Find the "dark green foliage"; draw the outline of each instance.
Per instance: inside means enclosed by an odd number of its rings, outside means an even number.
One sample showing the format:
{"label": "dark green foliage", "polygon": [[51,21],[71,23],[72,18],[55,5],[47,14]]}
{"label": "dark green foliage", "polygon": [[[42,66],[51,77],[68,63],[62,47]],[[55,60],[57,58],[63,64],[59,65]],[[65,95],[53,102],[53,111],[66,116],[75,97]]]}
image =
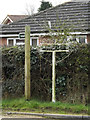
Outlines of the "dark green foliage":
{"label": "dark green foliage", "polygon": [[39,12],[49,8],[52,7],[52,4],[48,2],[42,0],[41,3],[41,4],[38,10]]}
{"label": "dark green foliage", "polygon": [[[81,45],[74,50],[73,51],[69,56],[68,54],[70,53],[57,53],[56,56],[56,99],[61,101],[62,100],[69,102],[76,103],[84,103],[86,104],[88,100],[88,93],[89,83],[88,85],[89,77],[89,68],[90,58],[89,60],[90,54],[90,47],[87,47],[90,45]],[[12,97],[18,96],[16,97],[23,96],[24,94],[24,63],[25,55],[24,50],[24,46],[20,46],[18,47],[16,46],[14,47],[2,49],[2,63],[3,61],[2,70],[2,85],[3,97],[7,97],[14,96]],[[42,100],[51,100],[52,84],[52,54],[50,53],[41,53],[39,52],[39,48],[35,49],[31,48],[31,96]],[[61,49],[61,46],[60,48],[55,46],[54,47],[48,46],[46,47],[44,46],[40,49]]]}
{"label": "dark green foliage", "polygon": [[[25,52],[24,46],[16,47],[18,46],[14,47],[2,49],[2,60],[3,64],[2,73],[3,71],[2,79],[3,83],[2,84],[3,96],[5,97],[16,96],[18,97],[24,95],[24,86],[25,82],[24,73],[24,68]],[[33,49],[32,47],[31,52],[31,93],[32,97],[36,97],[37,98],[49,100],[51,99],[50,96],[51,96],[49,91],[49,87],[50,87],[51,82],[50,79],[52,78],[48,76],[51,75],[50,70],[48,75],[48,70],[52,68],[50,67],[49,69],[49,65],[50,66],[48,62],[45,62],[47,58],[47,56],[48,55],[43,55],[43,58],[41,56],[37,49]],[[46,65],[47,63],[47,67],[45,67]],[[43,97],[48,96],[45,98]],[[46,59],[44,59],[45,58],[46,56]]]}
{"label": "dark green foliage", "polygon": [[14,47],[10,48],[7,48],[2,50],[2,74],[3,86],[2,84],[3,90],[3,94],[6,98],[7,97],[11,95],[14,96],[18,96],[23,95],[21,94],[25,92],[23,91],[24,85],[24,48],[22,47]]}

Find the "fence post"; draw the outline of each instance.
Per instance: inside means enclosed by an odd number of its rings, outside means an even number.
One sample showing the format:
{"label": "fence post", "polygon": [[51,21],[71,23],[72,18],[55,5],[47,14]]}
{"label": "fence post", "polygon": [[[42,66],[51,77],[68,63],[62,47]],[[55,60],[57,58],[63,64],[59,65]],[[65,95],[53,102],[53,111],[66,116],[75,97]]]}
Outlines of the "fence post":
{"label": "fence post", "polygon": [[26,26],[25,29],[25,98],[26,100],[30,100],[30,26]]}
{"label": "fence post", "polygon": [[56,101],[55,94],[55,56],[56,52],[54,50],[52,53],[52,102],[55,102]]}

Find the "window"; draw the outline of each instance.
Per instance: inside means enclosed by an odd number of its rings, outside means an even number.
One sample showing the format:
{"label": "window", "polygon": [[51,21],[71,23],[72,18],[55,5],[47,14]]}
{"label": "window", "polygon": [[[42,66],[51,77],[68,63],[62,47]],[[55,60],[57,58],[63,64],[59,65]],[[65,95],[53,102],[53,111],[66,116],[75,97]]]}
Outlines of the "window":
{"label": "window", "polygon": [[15,42],[14,38],[7,38],[7,46],[14,46]]}
{"label": "window", "polygon": [[32,39],[32,46],[35,47],[37,46],[37,39]]}
{"label": "window", "polygon": [[84,35],[80,36],[77,36],[77,42],[82,43],[87,43],[87,37]]}
{"label": "window", "polygon": [[79,43],[85,43],[85,37],[79,37]]}
{"label": "window", "polygon": [[8,46],[13,46],[14,42],[12,38],[11,40],[8,41]]}
{"label": "window", "polygon": [[24,45],[25,43],[23,39],[20,40],[19,38],[7,38],[7,46],[11,46],[20,45]]}
{"label": "window", "polygon": [[39,42],[38,37],[31,37],[30,41],[30,45],[34,47],[38,46],[39,44]]}
{"label": "window", "polygon": [[76,37],[74,37],[73,36],[72,41],[76,41]]}
{"label": "window", "polygon": [[24,45],[25,43],[25,41],[23,39],[19,40],[21,39],[16,39],[16,45]]}
{"label": "window", "polygon": [[72,42],[76,42],[77,41],[77,37],[75,36],[68,36],[67,39],[68,43],[69,41]]}
{"label": "window", "polygon": [[80,43],[87,43],[87,39],[85,35],[77,35],[79,36],[69,37],[68,36],[68,40],[71,39],[71,41],[75,42],[76,41]]}

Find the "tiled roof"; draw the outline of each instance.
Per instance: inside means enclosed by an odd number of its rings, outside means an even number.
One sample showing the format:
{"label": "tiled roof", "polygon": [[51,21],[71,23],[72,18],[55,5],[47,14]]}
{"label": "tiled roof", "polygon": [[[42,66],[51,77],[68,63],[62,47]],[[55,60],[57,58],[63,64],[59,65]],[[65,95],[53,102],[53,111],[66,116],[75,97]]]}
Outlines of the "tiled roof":
{"label": "tiled roof", "polygon": [[18,21],[27,17],[29,16],[27,15],[8,15],[11,19],[13,22]]}
{"label": "tiled roof", "polygon": [[8,19],[12,21],[10,22],[15,22],[25,18],[29,16],[27,15],[7,15],[5,19],[3,20],[2,24],[6,24]]}
{"label": "tiled roof", "polygon": [[45,32],[47,31],[45,27],[46,24],[49,20],[51,23],[51,28],[54,29],[56,28],[52,27],[56,24],[57,18],[58,18],[63,22],[67,21],[66,22],[69,28],[69,25],[75,25],[74,30],[77,30],[78,31],[82,29],[83,30],[90,31],[90,19],[89,21],[90,13],[90,1],[88,2],[67,2],[63,4],[61,4],[57,6],[44,11],[33,15],[27,18],[21,20],[17,22],[12,23],[8,25],[4,25],[2,28],[2,34],[7,34],[16,33],[25,32],[25,27],[26,25],[30,25],[31,31],[31,33]]}

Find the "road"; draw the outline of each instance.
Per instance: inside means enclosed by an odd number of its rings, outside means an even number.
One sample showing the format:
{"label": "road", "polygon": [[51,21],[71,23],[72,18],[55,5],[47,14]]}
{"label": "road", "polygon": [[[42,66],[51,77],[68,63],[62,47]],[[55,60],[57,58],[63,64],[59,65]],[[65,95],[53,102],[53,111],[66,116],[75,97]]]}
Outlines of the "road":
{"label": "road", "polygon": [[71,119],[73,118],[68,119],[64,118],[60,119],[55,119],[43,118],[3,118],[0,120],[90,120],[90,119]]}
{"label": "road", "polygon": [[6,115],[2,116],[1,120],[90,120],[86,118],[56,118],[58,119],[54,118],[56,119],[52,118],[45,118],[37,116],[25,115]]}
{"label": "road", "polygon": [[20,114],[2,114],[4,115],[0,116],[1,119],[0,120],[90,120],[90,117],[88,118],[84,116],[80,117],[78,116],[74,117],[76,116],[72,117],[71,116],[69,117],[70,116],[65,117],[61,116],[63,117],[57,116],[51,116],[53,117],[48,116],[44,116],[30,115],[26,115],[22,114],[24,115]]}
{"label": "road", "polygon": [[26,115],[5,115],[5,114],[2,116],[0,116],[1,119],[0,120],[53,120],[55,119],[44,118],[40,116],[36,116]]}
{"label": "road", "polygon": [[[0,120],[54,120],[54,119],[42,118],[3,118]],[[55,120],[56,120],[56,119],[55,118]]]}
{"label": "road", "polygon": [[78,118],[73,118],[67,119],[68,118],[63,118],[59,119],[61,118],[58,119],[54,118],[56,119],[51,118],[53,119],[49,118],[3,118],[0,120],[90,120],[90,119],[86,119],[80,118],[82,119]]}

